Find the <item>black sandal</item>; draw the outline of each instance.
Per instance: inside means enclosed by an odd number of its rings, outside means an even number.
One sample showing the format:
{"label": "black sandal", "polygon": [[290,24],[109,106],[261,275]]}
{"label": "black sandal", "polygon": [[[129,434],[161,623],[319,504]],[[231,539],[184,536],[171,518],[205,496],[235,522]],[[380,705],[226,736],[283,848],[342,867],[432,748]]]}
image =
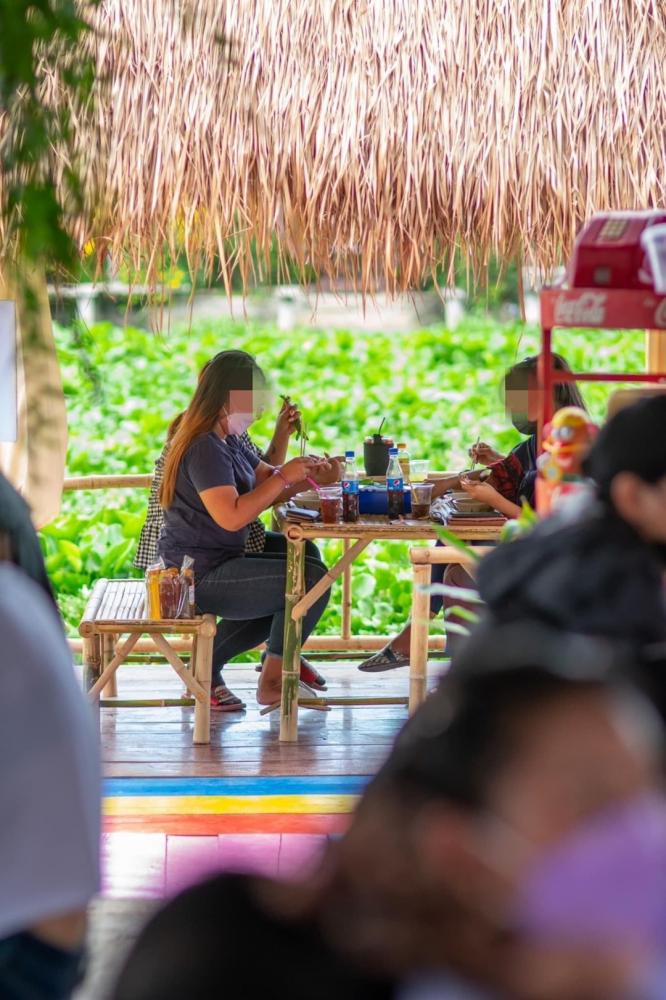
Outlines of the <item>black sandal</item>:
{"label": "black sandal", "polygon": [[236,712],[245,710],[246,706],[244,702],[227,688],[225,684],[220,684],[213,688],[211,692],[211,709],[222,712]]}

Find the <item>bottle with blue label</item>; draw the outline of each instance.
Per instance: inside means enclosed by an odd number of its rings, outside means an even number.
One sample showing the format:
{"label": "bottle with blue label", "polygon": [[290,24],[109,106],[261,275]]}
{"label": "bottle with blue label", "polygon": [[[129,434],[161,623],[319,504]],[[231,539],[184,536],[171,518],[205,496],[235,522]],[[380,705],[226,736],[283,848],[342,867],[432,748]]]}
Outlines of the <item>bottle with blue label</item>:
{"label": "bottle with blue label", "polygon": [[404,514],[405,507],[404,490],[404,478],[403,471],[400,464],[398,449],[394,447],[389,449],[389,462],[386,475],[387,494],[388,506],[388,515],[390,519],[398,518]]}
{"label": "bottle with blue label", "polygon": [[343,501],[343,521],[349,523],[356,523],[359,519],[359,479],[360,477],[354,451],[347,451],[345,454],[345,468],[342,481]]}

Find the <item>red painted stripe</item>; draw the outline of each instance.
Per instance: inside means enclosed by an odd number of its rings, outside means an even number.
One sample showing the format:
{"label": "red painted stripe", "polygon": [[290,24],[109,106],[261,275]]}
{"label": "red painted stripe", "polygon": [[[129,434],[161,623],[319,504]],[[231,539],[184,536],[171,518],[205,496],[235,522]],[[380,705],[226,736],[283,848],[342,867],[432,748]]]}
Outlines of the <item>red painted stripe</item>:
{"label": "red painted stripe", "polygon": [[161,833],[169,835],[253,834],[287,833],[336,834],[345,832],[352,817],[345,814],[254,814],[174,815],[165,814],[128,817],[110,816],[104,817],[103,828],[105,833],[122,832],[149,833]]}

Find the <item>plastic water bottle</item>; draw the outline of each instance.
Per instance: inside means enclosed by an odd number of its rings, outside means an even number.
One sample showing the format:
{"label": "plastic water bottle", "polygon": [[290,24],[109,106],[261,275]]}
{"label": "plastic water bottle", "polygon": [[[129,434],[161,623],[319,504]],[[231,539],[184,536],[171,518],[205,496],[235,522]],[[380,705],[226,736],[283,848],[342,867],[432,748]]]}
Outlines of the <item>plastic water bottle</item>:
{"label": "plastic water bottle", "polygon": [[386,475],[388,507],[388,514],[389,518],[394,519],[400,517],[404,512],[404,478],[398,455],[398,449],[394,447],[389,449],[389,462]]}
{"label": "plastic water bottle", "polygon": [[402,470],[404,482],[409,484],[410,478],[410,455],[408,451],[406,443],[397,443],[399,462]]}
{"label": "plastic water bottle", "polygon": [[345,454],[345,468],[342,481],[343,501],[343,521],[350,523],[358,522],[359,516],[359,473],[354,451],[347,451]]}

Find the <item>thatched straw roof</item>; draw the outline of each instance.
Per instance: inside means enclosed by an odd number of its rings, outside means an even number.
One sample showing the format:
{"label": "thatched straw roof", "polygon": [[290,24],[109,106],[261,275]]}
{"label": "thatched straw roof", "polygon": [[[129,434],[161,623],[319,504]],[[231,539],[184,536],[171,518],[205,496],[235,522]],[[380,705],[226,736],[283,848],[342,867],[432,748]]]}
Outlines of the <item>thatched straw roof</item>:
{"label": "thatched straw roof", "polygon": [[[265,250],[276,233],[283,249],[302,264],[311,263],[320,273],[357,275],[366,290],[384,283],[389,289],[415,286],[458,245],[475,261],[484,262],[491,251],[548,268],[569,252],[579,222],[598,209],[646,207],[666,202],[666,0],[369,0],[180,0],[103,0],[93,18],[102,33],[96,44],[98,64],[109,85],[92,123],[80,125],[91,214],[79,231],[82,243],[91,237],[118,257],[158,266],[165,247],[185,246],[193,261],[248,264],[250,240]],[[231,60],[218,38],[231,40]]]}

